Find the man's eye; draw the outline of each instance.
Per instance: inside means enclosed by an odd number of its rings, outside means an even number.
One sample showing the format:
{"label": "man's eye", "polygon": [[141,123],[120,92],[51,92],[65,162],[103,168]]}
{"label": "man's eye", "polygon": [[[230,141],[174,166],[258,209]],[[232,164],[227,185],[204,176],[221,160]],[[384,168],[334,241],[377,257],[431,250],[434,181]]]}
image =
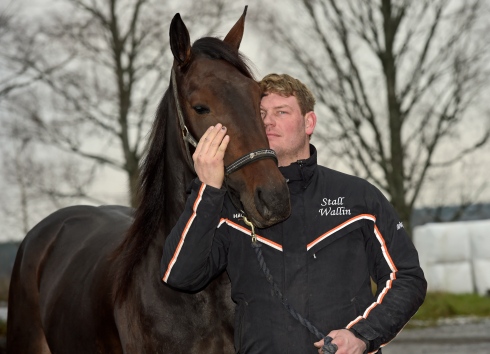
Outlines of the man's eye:
{"label": "man's eye", "polygon": [[201,115],[207,114],[210,113],[210,109],[209,108],[205,106],[197,105],[198,106],[193,106],[193,108],[195,111],[197,113]]}
{"label": "man's eye", "polygon": [[265,119],[266,113],[265,111],[261,111],[260,114],[263,120],[264,117]]}

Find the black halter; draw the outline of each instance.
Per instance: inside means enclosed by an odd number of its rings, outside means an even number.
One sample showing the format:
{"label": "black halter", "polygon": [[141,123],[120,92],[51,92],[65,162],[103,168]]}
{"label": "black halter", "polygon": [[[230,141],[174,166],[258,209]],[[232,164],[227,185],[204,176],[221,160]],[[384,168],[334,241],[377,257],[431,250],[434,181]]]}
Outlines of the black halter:
{"label": "black halter", "polygon": [[[194,171],[194,166],[192,157],[189,148],[189,144],[197,148],[197,141],[191,134],[185,124],[182,110],[178,98],[178,92],[174,69],[172,69],[171,77],[173,89],[173,94],[178,117],[186,152],[186,156],[189,164]],[[270,149],[259,149],[241,157],[225,168],[225,177],[228,177],[230,174],[255,161],[266,158],[271,158],[278,162],[275,152]]]}

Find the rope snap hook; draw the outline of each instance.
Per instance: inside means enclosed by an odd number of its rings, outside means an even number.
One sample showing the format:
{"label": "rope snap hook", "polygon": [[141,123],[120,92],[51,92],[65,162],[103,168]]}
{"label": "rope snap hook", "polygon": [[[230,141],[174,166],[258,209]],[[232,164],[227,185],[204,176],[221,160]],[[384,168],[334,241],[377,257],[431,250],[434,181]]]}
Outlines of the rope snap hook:
{"label": "rope snap hook", "polygon": [[247,217],[243,216],[243,218],[242,218],[245,224],[251,228],[251,233],[252,243],[256,243],[257,239],[255,232],[255,229],[253,223],[248,220]]}

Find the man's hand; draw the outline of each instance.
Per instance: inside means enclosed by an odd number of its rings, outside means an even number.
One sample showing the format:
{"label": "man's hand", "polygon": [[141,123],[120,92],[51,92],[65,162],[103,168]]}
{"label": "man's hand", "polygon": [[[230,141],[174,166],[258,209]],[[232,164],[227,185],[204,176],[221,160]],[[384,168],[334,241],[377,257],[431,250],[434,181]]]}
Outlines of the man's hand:
{"label": "man's hand", "polygon": [[[363,354],[366,349],[366,344],[360,339],[356,337],[353,333],[346,329],[344,329],[331,331],[328,335],[332,338],[332,343],[337,345],[339,347],[335,354]],[[323,339],[313,344],[318,348],[318,354],[323,354],[322,348],[324,343]]]}
{"label": "man's hand", "polygon": [[224,163],[223,158],[230,138],[226,133],[226,127],[222,126],[219,122],[216,126],[212,126],[204,133],[199,142],[193,155],[194,167],[201,182],[216,188],[221,188],[224,178]]}

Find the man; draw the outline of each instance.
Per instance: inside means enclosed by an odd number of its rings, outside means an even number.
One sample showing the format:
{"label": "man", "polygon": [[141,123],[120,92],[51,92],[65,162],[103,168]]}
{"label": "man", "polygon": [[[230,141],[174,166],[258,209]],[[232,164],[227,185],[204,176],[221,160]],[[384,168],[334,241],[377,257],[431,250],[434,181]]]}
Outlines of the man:
{"label": "man", "polygon": [[[261,111],[270,146],[276,152],[280,169],[287,180],[291,198],[292,214],[287,220],[268,228],[255,230],[265,241],[261,248],[266,264],[289,305],[324,333],[332,338],[339,354],[380,353],[379,348],[394,338],[422,304],[426,291],[426,282],[418,261],[417,253],[393,208],[380,191],[366,181],[317,165],[317,151],[309,141],[318,120],[314,112],[315,97],[300,81],[287,75],[269,74],[260,83],[263,93]],[[285,310],[282,304],[273,294],[250,245],[250,238],[228,224],[241,222],[233,217],[237,212],[221,188],[224,178],[223,157],[230,138],[226,134],[226,128],[218,124],[207,131],[201,139],[193,157],[198,178],[194,183],[184,213],[167,239],[162,260],[163,279],[170,285],[187,290],[198,290],[225,268],[232,283],[232,298],[237,304],[235,316],[235,345],[237,353],[321,353],[323,344]],[[206,195],[206,216],[199,219],[196,212],[192,231],[187,232],[185,245],[178,255],[174,254],[182,232],[190,215],[201,183],[211,187]],[[199,243],[208,245],[197,257],[186,257],[186,251]],[[372,296],[371,278],[377,283],[377,294]],[[174,261],[171,271],[167,267],[172,257]],[[219,223],[228,219],[231,223]]]}

